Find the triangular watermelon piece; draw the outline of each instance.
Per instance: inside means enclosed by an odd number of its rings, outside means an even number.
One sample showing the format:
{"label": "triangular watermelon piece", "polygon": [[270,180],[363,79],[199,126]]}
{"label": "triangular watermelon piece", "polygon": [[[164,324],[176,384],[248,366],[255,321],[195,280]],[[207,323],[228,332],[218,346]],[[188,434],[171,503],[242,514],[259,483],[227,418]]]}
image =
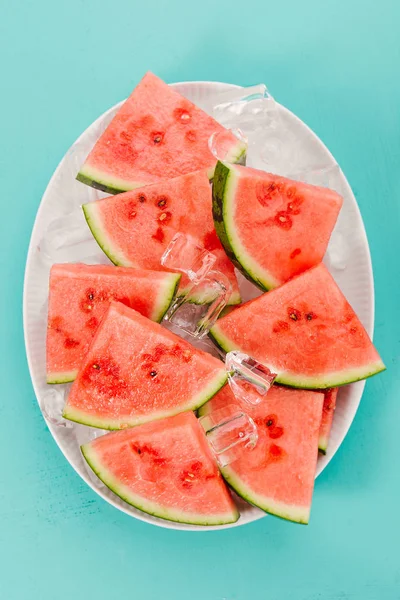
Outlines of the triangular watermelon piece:
{"label": "triangular watermelon piece", "polygon": [[229,279],[233,289],[229,304],[240,303],[240,295],[233,265],[227,257],[215,232],[212,214],[212,193],[206,172],[203,170],[131,191],[83,205],[85,216],[91,231],[102,249],[115,264],[148,269],[161,269],[161,257],[167,246],[178,231],[192,236],[201,246],[214,253],[217,258],[214,268],[223,272]]}
{"label": "triangular watermelon piece", "polygon": [[155,182],[202,169],[206,169],[210,178],[213,176],[216,160],[209,148],[209,139],[214,133],[218,135],[224,148],[226,148],[225,160],[236,163],[243,158],[246,150],[246,145],[199,108],[153,74],[148,72],[123,105],[95,145],[78,174],[77,179],[89,185],[110,193],[117,193]]}
{"label": "triangular watermelon piece", "polygon": [[119,429],[166,417],[188,410],[195,410],[210,398],[225,384],[227,377],[224,364],[213,356],[198,349],[174,334],[121,303],[112,302],[98,329],[69,394],[63,413],[64,418],[84,424],[105,429]]}
{"label": "triangular watermelon piece", "polygon": [[202,416],[223,408],[239,406],[249,414],[257,426],[258,440],[254,449],[243,448],[237,459],[229,465],[221,469],[223,476],[234,490],[246,500],[271,514],[300,523],[308,523],[314,485],[322,409],[324,397],[322,393],[304,390],[294,390],[274,385],[258,405],[245,405],[236,399],[227,385],[198,412]]}
{"label": "triangular watermelon piece", "polygon": [[303,183],[251,168],[219,162],[216,167],[213,186],[213,210],[216,231],[229,257],[245,276],[265,291],[274,288],[321,262],[326,251],[330,237],[343,202],[342,197],[332,190]]}
{"label": "triangular watermelon piece", "polygon": [[224,351],[241,350],[267,366],[277,375],[276,382],[290,386],[311,389],[334,387],[369,377],[386,369],[363,326],[325,266],[322,263],[283,285],[237,308],[219,320],[209,334]]}
{"label": "triangular watermelon piece", "polygon": [[324,400],[322,417],[319,436],[319,442],[318,446],[321,453],[325,454],[327,450],[334,416],[334,412],[336,407],[336,403],[338,391],[338,388],[333,388],[325,391],[324,396]]}
{"label": "triangular watermelon piece", "polygon": [[161,321],[171,302],[180,280],[180,276],[172,273],[117,267],[109,265],[57,264],[52,266],[50,274],[47,340],[47,383],[64,383],[74,380],[96,330],[111,300],[119,301],[138,311],[143,315],[155,321]]}
{"label": "triangular watermelon piece", "polygon": [[191,411],[159,421],[145,424],[135,428],[112,433],[99,437],[81,448],[87,462],[102,481],[115,493],[128,503],[147,513],[167,520],[198,525],[218,525],[232,523],[238,520],[239,514],[219,472],[201,427]]}

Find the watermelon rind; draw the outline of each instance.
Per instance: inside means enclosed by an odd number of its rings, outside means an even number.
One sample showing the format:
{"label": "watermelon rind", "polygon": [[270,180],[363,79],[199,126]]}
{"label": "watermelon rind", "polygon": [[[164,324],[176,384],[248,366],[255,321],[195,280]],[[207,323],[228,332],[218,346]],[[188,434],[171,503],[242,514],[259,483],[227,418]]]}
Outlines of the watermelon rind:
{"label": "watermelon rind", "polygon": [[107,469],[103,465],[96,452],[89,443],[81,447],[82,454],[91,468],[103,483],[113,492],[123,500],[129,504],[142,511],[153,516],[167,520],[182,523],[206,526],[214,526],[233,523],[238,520],[240,515],[236,508],[223,514],[206,515],[202,514],[181,511],[170,508],[166,508],[159,504],[151,501],[133,493],[129,488],[122,483]]}
{"label": "watermelon rind", "polygon": [[107,422],[102,418],[78,409],[74,407],[66,405],[62,416],[67,419],[81,424],[107,430],[117,430],[122,428],[136,426],[144,423],[161,419],[172,416],[190,410],[196,410],[210,399],[224,386],[227,381],[227,376],[225,369],[221,369],[213,379],[194,396],[188,399],[185,404],[166,410],[160,410],[151,414],[144,415],[116,420],[107,419]]}
{"label": "watermelon rind", "polygon": [[105,233],[101,218],[100,212],[95,201],[87,204],[81,205],[88,225],[95,239],[102,250],[115,265],[120,266],[131,267],[135,266],[124,254],[120,249],[113,245],[112,241]]}
{"label": "watermelon rind", "polygon": [[[245,165],[246,161],[247,147],[247,142],[241,141],[239,140],[236,146],[233,146],[232,148],[225,158],[225,162],[230,163]],[[215,168],[214,171],[215,174]]]}
{"label": "watermelon rind", "polygon": [[94,188],[113,195],[134,189],[146,185],[146,182],[130,181],[125,180],[114,177],[107,173],[101,171],[89,165],[85,164],[77,174],[76,179],[81,182]]}
{"label": "watermelon rind", "polygon": [[325,455],[328,447],[329,438],[326,436],[320,436],[319,438],[318,445],[318,449],[320,453]]}
{"label": "watermelon rind", "polygon": [[236,195],[237,184],[239,175],[237,170],[228,163],[219,161],[216,166],[213,183],[213,215],[215,228],[218,236],[224,248],[226,253],[235,266],[240,270],[245,277],[256,285],[262,290],[267,291],[278,286],[279,282],[264,268],[256,261],[251,256],[242,243],[237,232],[234,219],[234,206]]}
{"label": "watermelon rind", "polygon": [[[299,373],[291,373],[280,370],[271,363],[266,365],[272,372],[277,373],[275,382],[290,387],[304,389],[324,389],[343,386],[358,381],[362,380],[377,374],[387,369],[381,359],[356,368],[321,374],[317,376],[310,376]],[[225,352],[241,349],[219,330],[219,325],[217,322],[208,334],[216,345]]]}
{"label": "watermelon rind", "polygon": [[173,273],[166,273],[164,282],[160,289],[157,301],[152,312],[151,319],[156,322],[161,322],[177,293],[180,284],[181,274]]}
{"label": "watermelon rind", "polygon": [[296,506],[277,502],[270,498],[256,493],[248,487],[234,471],[234,465],[221,468],[221,472],[224,478],[230,486],[238,495],[251,504],[258,507],[265,512],[283,519],[302,524],[308,524],[310,513],[310,507],[306,506]]}
{"label": "watermelon rind", "polygon": [[47,384],[60,384],[69,383],[75,380],[76,376],[77,376],[78,370],[76,369],[71,371],[65,372],[48,372],[46,376],[46,380]]}

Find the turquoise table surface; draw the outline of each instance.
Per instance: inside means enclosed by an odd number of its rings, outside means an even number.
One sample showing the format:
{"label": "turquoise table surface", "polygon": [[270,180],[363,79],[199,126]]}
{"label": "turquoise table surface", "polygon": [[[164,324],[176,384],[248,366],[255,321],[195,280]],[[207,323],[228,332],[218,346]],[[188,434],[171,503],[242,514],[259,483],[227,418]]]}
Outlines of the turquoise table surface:
{"label": "turquoise table surface", "polygon": [[[235,2],[203,0],[199,3],[178,1],[97,0],[0,0],[0,174],[2,198],[1,239],[1,361],[2,389],[0,405],[0,600],[134,599],[141,600],[393,600],[400,598],[400,423],[399,374],[400,134],[400,5],[399,0],[295,0]],[[63,154],[77,137],[103,111],[127,95],[148,68],[169,82],[188,80],[217,80],[246,85],[265,81],[274,96],[311,126],[337,158],[355,192],[366,226],[373,259],[376,294],[375,341],[389,370],[368,382],[358,414],[343,445],[316,484],[311,522],[306,528],[269,517],[247,526],[225,531],[193,533],[165,530],[134,520],[108,505],[81,481],[59,452],[39,411],[30,380],[25,355],[22,324],[22,294],[25,259],[34,218],[48,180]]]}

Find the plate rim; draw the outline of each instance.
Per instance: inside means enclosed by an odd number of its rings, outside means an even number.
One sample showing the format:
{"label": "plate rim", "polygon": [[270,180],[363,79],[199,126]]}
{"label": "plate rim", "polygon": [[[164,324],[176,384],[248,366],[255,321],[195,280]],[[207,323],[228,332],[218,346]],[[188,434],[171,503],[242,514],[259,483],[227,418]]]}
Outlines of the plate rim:
{"label": "plate rim", "polygon": [[[45,209],[46,198],[50,191],[53,183],[62,167],[66,155],[71,147],[80,142],[87,133],[89,129],[100,123],[108,114],[123,104],[125,100],[121,100],[105,111],[91,123],[85,129],[71,145],[63,155],[48,182],[40,201],[32,227],[26,258],[23,285],[23,325],[25,352],[31,381],[40,412],[57,446],[68,463],[85,483],[99,496],[109,504],[131,517],[158,527],[180,531],[210,531],[223,530],[249,524],[267,516],[261,512],[250,519],[243,522],[240,518],[236,523],[214,526],[201,526],[177,523],[152,517],[139,510],[134,513],[129,509],[134,507],[121,505],[112,498],[104,494],[102,489],[98,488],[86,473],[81,473],[70,459],[57,438],[57,428],[45,419],[40,403],[38,383],[35,379],[32,362],[32,354],[29,350],[28,329],[28,281],[31,265],[34,259],[34,246],[33,242],[40,218]],[[367,277],[371,306],[369,322],[365,324],[365,329],[373,341],[375,317],[375,296],[373,270],[370,248],[363,218],[357,201],[345,174],[341,168],[346,192],[352,199],[354,207],[357,211],[360,221],[362,238],[366,249],[365,273]],[[357,413],[364,390],[366,381],[358,382],[359,388],[359,398],[347,420],[346,426],[343,430],[341,440],[330,454],[324,458],[323,465],[316,473],[316,479],[325,469],[333,458],[345,439]],[[236,84],[217,81],[199,81],[192,80],[170,83],[171,87],[194,86],[201,88],[206,88],[212,86],[225,88],[226,90],[244,87]],[[277,102],[280,108],[307,130],[331,160],[338,164],[333,155],[318,135],[301,119],[289,109]]]}

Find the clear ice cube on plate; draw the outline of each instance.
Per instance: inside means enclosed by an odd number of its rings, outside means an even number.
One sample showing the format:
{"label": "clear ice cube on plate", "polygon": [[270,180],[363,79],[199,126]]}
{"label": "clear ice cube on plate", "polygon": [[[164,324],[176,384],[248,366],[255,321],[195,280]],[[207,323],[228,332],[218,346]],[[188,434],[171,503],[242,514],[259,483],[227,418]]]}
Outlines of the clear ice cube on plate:
{"label": "clear ice cube on plate", "polygon": [[199,420],[204,430],[207,440],[219,466],[224,467],[232,463],[239,458],[245,449],[250,449],[254,448],[258,440],[257,428],[251,417],[245,413],[239,410],[233,405],[228,405],[223,408],[213,411],[208,415],[202,416]]}
{"label": "clear ice cube on plate", "polygon": [[227,303],[232,291],[232,287],[226,276],[222,273],[211,269],[217,259],[214,255],[198,244],[196,240],[190,236],[179,232],[174,237],[166,249],[161,259],[161,264],[167,269],[180,272],[187,276],[188,282],[185,288],[179,291],[177,296],[166,313],[165,320],[184,332],[198,339],[202,339],[207,335],[209,330],[215,323]]}
{"label": "clear ice cube on plate", "polygon": [[246,354],[238,351],[232,351],[226,354],[225,362],[228,375],[228,382],[233,393],[238,399],[248,404],[259,404],[268,392],[275,381],[276,375],[267,367]]}

